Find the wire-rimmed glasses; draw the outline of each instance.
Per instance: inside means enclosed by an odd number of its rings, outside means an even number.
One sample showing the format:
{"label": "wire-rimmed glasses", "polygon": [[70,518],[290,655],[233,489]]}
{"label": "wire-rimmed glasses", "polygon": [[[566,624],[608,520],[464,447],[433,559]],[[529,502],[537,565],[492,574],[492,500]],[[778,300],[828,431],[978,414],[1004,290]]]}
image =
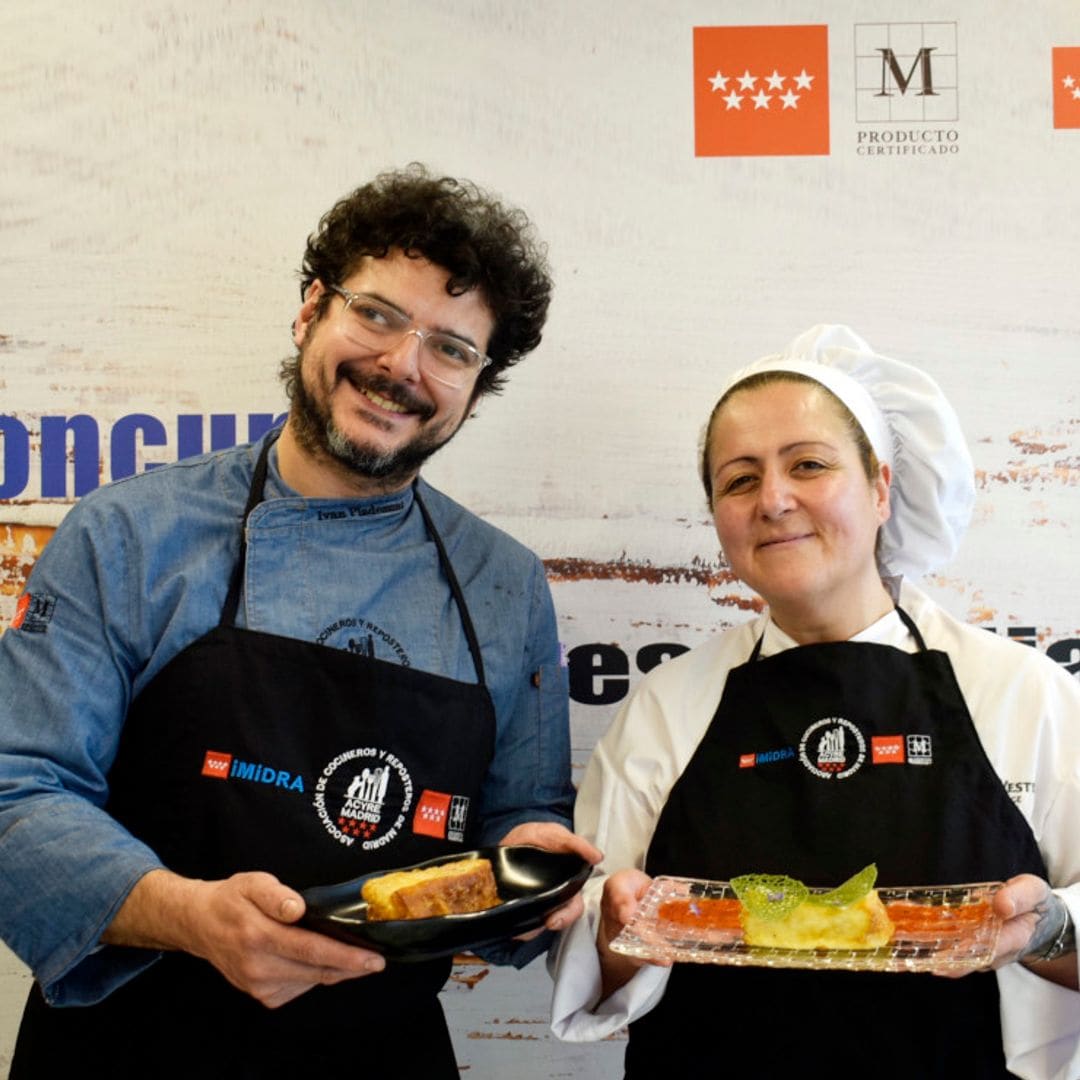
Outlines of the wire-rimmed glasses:
{"label": "wire-rimmed glasses", "polygon": [[331,285],[330,289],[346,300],[340,315],[339,325],[344,336],[354,344],[382,353],[392,350],[406,335],[415,334],[419,340],[418,363],[421,370],[431,378],[450,387],[459,388],[467,386],[492,360],[470,343],[454,335],[439,331],[425,331],[413,325],[411,319],[399,310],[368,294],[353,292],[337,285]]}

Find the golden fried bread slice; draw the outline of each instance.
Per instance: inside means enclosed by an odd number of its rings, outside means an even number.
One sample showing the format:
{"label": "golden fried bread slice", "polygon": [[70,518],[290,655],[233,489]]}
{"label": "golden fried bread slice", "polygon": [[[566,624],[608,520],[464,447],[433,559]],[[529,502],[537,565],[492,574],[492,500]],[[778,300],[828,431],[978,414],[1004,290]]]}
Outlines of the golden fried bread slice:
{"label": "golden fried bread slice", "polygon": [[486,910],[500,903],[490,860],[475,858],[412,870],[394,872],[367,880],[362,887],[362,897],[368,904],[368,920],[375,921],[422,918]]}

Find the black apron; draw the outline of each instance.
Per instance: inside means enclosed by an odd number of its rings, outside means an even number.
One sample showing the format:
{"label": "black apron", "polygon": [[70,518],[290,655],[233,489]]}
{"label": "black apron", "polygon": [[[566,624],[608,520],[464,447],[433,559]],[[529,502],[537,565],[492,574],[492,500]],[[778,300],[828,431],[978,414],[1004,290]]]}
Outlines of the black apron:
{"label": "black apron", "polygon": [[[1047,877],[1033,834],[986,757],[945,652],[928,650],[914,622],[897,608],[920,648],[914,655],[885,645],[851,642],[805,645],[759,660],[760,639],[747,663],[731,671],[713,720],[662,810],[646,859],[647,873],[726,880],[743,873],[784,873],[813,886],[834,886],[873,861],[879,868],[878,886],[927,885],[1002,880],[1024,871]],[[626,1076],[677,1075],[679,1068],[723,1067],[735,1054],[760,1075],[781,1075],[819,1061],[836,1077],[1005,1077],[996,978],[991,971],[953,980],[923,973],[829,972],[676,964],[659,1006],[630,1026]]]}
{"label": "black apron", "polygon": [[[471,684],[331,647],[234,626],[246,561],[246,533],[219,625],[172,658],[131,705],[111,773],[108,812],[157,853],[168,868],[186,876],[217,880],[247,869],[268,871],[299,890],[474,847],[481,786],[494,751],[495,717],[475,632],[459,584],[419,492],[413,492],[459,610],[478,680]],[[50,1078],[97,1071],[110,1077],[193,1076],[265,1077],[332,1068],[354,1075],[459,1076],[438,995],[450,971],[451,959],[415,964],[391,964],[380,974],[310,991],[274,1011],[235,989],[209,964],[184,953],[169,953],[96,1006],[50,1008],[35,985],[20,1030],[11,1077]],[[254,474],[243,522],[262,499],[269,446],[266,440]]]}

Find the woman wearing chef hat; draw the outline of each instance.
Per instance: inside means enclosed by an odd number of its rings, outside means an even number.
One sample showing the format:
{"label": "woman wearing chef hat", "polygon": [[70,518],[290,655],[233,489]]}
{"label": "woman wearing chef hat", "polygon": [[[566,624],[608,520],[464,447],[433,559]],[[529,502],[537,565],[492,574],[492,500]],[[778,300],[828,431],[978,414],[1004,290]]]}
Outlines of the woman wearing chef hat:
{"label": "woman wearing chef hat", "polygon": [[[554,952],[554,1031],[566,1040],[601,1039],[630,1021],[627,1076],[654,1076],[747,1056],[769,1071],[825,1061],[839,1075],[1080,1077],[1080,1001],[1073,920],[1080,915],[1080,685],[1041,653],[956,621],[909,581],[951,560],[969,519],[974,496],[972,463],[955,415],[934,381],[912,366],[882,357],[844,326],[817,326],[786,349],[735,373],[713,411],[703,442],[702,477],[719,538],[731,570],[769,604],[763,615],[652,671],[597,745],[579,793],[576,828],[605,851],[604,876],[589,883],[589,912]],[[657,874],[723,880],[749,872],[788,874],[812,886],[835,885],[873,861],[883,886],[1005,881],[993,904],[1003,923],[991,970],[951,979],[932,974],[797,970],[691,964],[663,967],[615,954],[609,947]],[[1007,793],[1003,781],[1025,781],[1019,805]]]}

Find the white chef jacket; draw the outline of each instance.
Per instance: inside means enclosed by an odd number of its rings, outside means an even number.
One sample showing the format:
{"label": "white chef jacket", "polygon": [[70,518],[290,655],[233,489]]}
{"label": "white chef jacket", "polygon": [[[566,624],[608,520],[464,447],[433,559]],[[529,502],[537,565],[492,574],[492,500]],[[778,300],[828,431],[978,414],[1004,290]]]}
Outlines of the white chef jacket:
{"label": "white chef jacket", "polygon": [[[581,1041],[601,1039],[648,1012],[663,996],[670,969],[645,966],[625,985],[600,1004],[600,967],[595,945],[603,875],[628,867],[643,869],[652,834],[675,781],[681,776],[712,720],[730,670],[746,662],[756,639],[763,634],[762,657],[798,646],[766,614],[656,668],[645,677],[596,746],[578,794],[574,829],[605,852],[599,875],[586,884],[586,915],[565,933],[548,958],[555,981],[552,1028],[562,1040]],[[1080,683],[1039,651],[958,621],[910,584],[901,585],[900,604],[916,623],[929,648],[946,651],[988,759],[1030,825],[1055,888],[1080,926]],[[1080,996],[1013,964],[998,971],[1004,1046],[1008,1069],[1029,1080],[1076,1080],[1080,1075]],[[851,639],[917,652],[917,644],[894,611]]]}

